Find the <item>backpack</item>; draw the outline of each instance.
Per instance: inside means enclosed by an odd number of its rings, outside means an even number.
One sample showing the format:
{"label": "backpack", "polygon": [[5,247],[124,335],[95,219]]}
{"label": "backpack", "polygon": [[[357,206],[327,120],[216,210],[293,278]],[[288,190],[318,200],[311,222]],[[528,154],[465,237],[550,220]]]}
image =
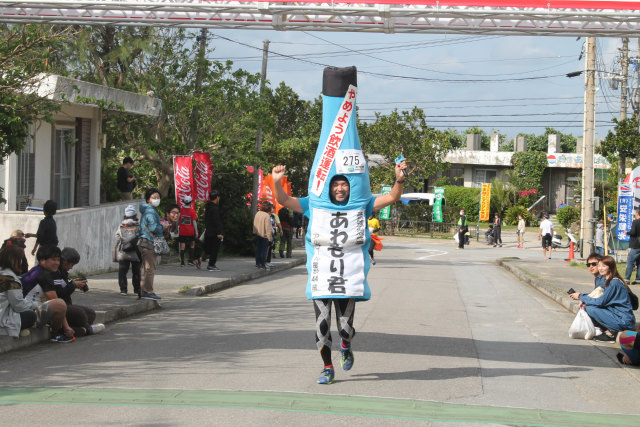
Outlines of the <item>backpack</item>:
{"label": "backpack", "polygon": [[121,250],[125,252],[135,250],[137,246],[140,234],[139,229],[139,225],[128,225],[126,226],[120,226],[120,234],[121,238],[120,240],[121,246]]}

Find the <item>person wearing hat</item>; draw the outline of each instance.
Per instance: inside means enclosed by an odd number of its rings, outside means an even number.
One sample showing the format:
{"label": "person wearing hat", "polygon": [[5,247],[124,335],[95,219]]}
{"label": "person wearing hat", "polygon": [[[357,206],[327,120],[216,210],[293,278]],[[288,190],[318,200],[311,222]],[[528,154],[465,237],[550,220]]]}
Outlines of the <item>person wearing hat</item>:
{"label": "person wearing hat", "polygon": [[189,254],[188,265],[200,268],[200,264],[199,260],[195,258],[195,241],[198,233],[197,228],[197,215],[196,211],[192,206],[192,197],[188,195],[183,197],[182,202],[183,207],[180,209],[179,228],[179,234],[178,238],[179,246],[179,252],[181,263],[181,267],[185,267],[184,254],[187,243],[189,246]]}
{"label": "person wearing hat", "polygon": [[[540,224],[538,239],[542,242],[543,257],[545,258],[551,259],[552,245],[553,227],[553,223],[549,219],[549,215],[550,214],[546,213],[543,215],[544,219]],[[548,258],[547,255],[547,249],[548,251]]]}
{"label": "person wearing hat", "polygon": [[[39,246],[46,245],[58,246],[57,227],[56,223],[53,217],[57,211],[57,205],[55,201],[51,200],[47,200],[43,207],[43,211],[45,218],[40,221],[36,236],[37,238],[36,243],[31,253],[33,255],[35,255]],[[29,234],[24,237],[33,237]]]}
{"label": "person wearing hat", "polygon": [[116,238],[116,244],[114,248],[114,261],[118,262],[118,282],[121,296],[128,296],[128,289],[127,276],[130,266],[132,271],[132,281],[133,291],[135,295],[141,296],[141,259],[137,244],[140,234],[140,226],[137,215],[137,211],[134,205],[128,205],[125,209],[123,219],[115,234]]}

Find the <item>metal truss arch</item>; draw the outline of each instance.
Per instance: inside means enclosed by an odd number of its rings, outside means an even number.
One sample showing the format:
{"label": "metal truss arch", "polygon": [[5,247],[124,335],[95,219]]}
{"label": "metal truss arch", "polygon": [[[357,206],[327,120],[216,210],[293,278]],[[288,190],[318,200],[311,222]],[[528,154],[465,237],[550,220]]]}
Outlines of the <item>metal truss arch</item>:
{"label": "metal truss arch", "polygon": [[[65,24],[191,27],[205,27],[227,29],[272,29],[280,31],[341,31],[399,33],[463,33],[513,35],[595,36],[604,37],[637,36],[640,32],[640,2],[629,0],[568,0],[554,3],[540,0],[506,1],[481,2],[477,0],[433,0],[403,1],[410,4],[398,4],[393,0],[356,3],[350,2],[334,3],[301,1],[267,2],[236,1],[170,0],[120,1],[90,0],[79,1],[61,0],[35,0],[13,1],[0,0],[0,21],[11,23],[42,23]],[[555,4],[563,7],[551,7]]]}

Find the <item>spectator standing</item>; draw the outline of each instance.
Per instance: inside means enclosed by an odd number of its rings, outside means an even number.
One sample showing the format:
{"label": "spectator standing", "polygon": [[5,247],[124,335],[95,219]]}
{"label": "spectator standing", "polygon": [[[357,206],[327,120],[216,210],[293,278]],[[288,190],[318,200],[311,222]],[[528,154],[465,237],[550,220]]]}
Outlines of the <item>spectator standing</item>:
{"label": "spectator standing", "polygon": [[16,338],[29,335],[29,328],[36,327],[44,327],[47,323],[51,323],[52,327],[59,328],[64,317],[66,309],[65,303],[59,299],[42,303],[38,300],[28,300],[24,299],[22,284],[18,276],[23,273],[21,260],[24,256],[24,248],[14,245],[8,245],[0,250],[0,335],[6,335]]}
{"label": "spectator standing", "polygon": [[601,255],[605,255],[604,246],[604,238],[605,236],[604,227],[602,223],[598,223],[596,227],[595,238],[595,245],[594,243],[596,253],[600,254]]}
{"label": "spectator standing", "polygon": [[117,175],[117,186],[120,192],[120,196],[122,201],[132,200],[132,192],[136,185],[136,178],[130,174],[130,170],[134,163],[133,159],[130,157],[124,157],[122,165],[118,170]]}
{"label": "spectator standing", "polygon": [[[626,283],[630,282],[632,271],[637,264],[638,259],[640,256],[640,207],[634,211],[634,219],[632,223],[631,230],[625,233],[630,236],[629,243],[629,250],[626,267],[625,276]],[[636,272],[636,280],[638,280],[638,272]]]}
{"label": "spectator standing", "polygon": [[526,224],[522,214],[519,214],[518,217],[517,233],[518,243],[518,248],[524,248],[524,234],[526,230]]}
{"label": "spectator standing", "polygon": [[188,244],[188,250],[189,256],[187,264],[191,266],[196,265],[199,270],[200,266],[199,260],[195,258],[195,241],[198,234],[197,227],[197,214],[192,205],[192,197],[187,195],[182,200],[183,206],[180,210],[179,229],[179,235],[178,239],[179,243],[179,252],[181,263],[181,267],[185,267],[184,256],[184,252]]}
{"label": "spectator standing", "polygon": [[567,204],[565,204],[561,199],[557,208],[558,209],[559,209],[563,208],[567,206]]}
{"label": "spectator standing", "polygon": [[128,293],[127,275],[130,267],[132,272],[132,285],[134,294],[141,297],[141,259],[137,244],[140,236],[140,225],[138,220],[136,208],[132,205],[128,205],[125,209],[124,216],[121,224],[116,231],[116,259],[119,268],[118,273],[118,282],[121,295],[126,296]]}
{"label": "spectator standing", "polygon": [[66,318],[69,325],[74,331],[76,337],[102,332],[105,328],[102,323],[94,324],[96,314],[95,310],[87,306],[75,305],[72,302],[71,296],[76,289],[80,289],[84,292],[88,292],[87,279],[83,277],[71,281],[69,277],[69,272],[80,260],[80,254],[73,248],[66,247],[61,251],[60,264],[57,274],[63,279],[64,282],[54,281],[56,293],[58,297],[64,300],[67,305]]}
{"label": "spectator standing", "polygon": [[165,239],[174,238],[178,238],[179,234],[179,227],[180,209],[178,205],[174,203],[170,203],[166,205],[164,218],[161,219],[161,223],[164,228],[164,235]]}
{"label": "spectator standing", "polygon": [[296,239],[300,239],[300,235],[302,230],[302,214],[298,212],[294,211],[293,214],[293,225],[295,232],[295,237]]}
{"label": "spectator standing", "polygon": [[457,223],[458,229],[457,227],[458,237],[458,245],[457,249],[464,249],[465,237],[466,232],[468,232],[468,226],[464,208],[459,212],[460,216]]}
{"label": "spectator standing", "polygon": [[154,293],[154,278],[157,265],[157,256],[154,250],[154,237],[163,237],[164,229],[169,226],[163,226],[159,215],[156,209],[160,204],[161,198],[159,191],[155,188],[150,188],[145,193],[145,202],[140,205],[141,218],[140,225],[140,237],[138,245],[142,259],[141,298],[159,300],[162,298]]}
{"label": "spectator standing", "polygon": [[494,217],[493,223],[494,227],[494,247],[498,246],[502,248],[501,229],[501,219],[498,212],[495,212]]}
{"label": "spectator standing", "polygon": [[[43,207],[43,211],[45,218],[40,221],[36,235],[37,239],[31,254],[35,255],[39,246],[48,245],[57,246],[59,241],[57,235],[57,224],[53,217],[57,211],[57,205],[55,201],[51,200],[47,200]],[[32,234],[28,234],[24,237],[32,237]]]}
{"label": "spectator standing", "polygon": [[[369,230],[371,236],[377,236],[377,234],[380,229],[380,224],[377,218],[371,213],[367,221]],[[368,251],[371,259],[371,262],[374,266],[376,263],[374,256],[374,248],[377,241],[372,237],[369,247]]]}
{"label": "spectator standing", "polygon": [[548,251],[548,259],[551,259],[552,245],[553,227],[553,223],[549,219],[549,215],[546,213],[543,215],[544,219],[540,224],[538,239],[541,240],[543,253],[543,257],[547,259],[547,249]]}
{"label": "spectator standing", "polygon": [[204,252],[208,257],[208,262],[207,271],[222,271],[216,265],[219,249],[223,240],[223,226],[219,207],[220,199],[220,195],[218,191],[214,189],[209,194],[209,199],[205,205],[205,221]]}
{"label": "spectator standing", "polygon": [[268,248],[273,238],[270,216],[271,207],[269,202],[263,202],[260,207],[254,218],[253,227],[253,233],[256,237],[256,267],[263,269],[272,269],[266,266],[266,260]]}
{"label": "spectator standing", "polygon": [[292,219],[291,215],[289,211],[286,207],[281,207],[281,208],[278,214],[282,231],[282,236],[279,249],[279,254],[281,258],[285,258],[285,247],[286,249],[286,258],[291,258],[292,254],[292,238],[293,228]]}
{"label": "spectator standing", "polygon": [[279,249],[279,247],[282,235],[282,231],[279,218],[275,212],[275,206],[270,202],[271,211],[270,209],[270,217],[272,228],[273,239],[269,247],[266,261],[268,266],[271,261],[272,257],[275,258],[277,257],[276,253]]}

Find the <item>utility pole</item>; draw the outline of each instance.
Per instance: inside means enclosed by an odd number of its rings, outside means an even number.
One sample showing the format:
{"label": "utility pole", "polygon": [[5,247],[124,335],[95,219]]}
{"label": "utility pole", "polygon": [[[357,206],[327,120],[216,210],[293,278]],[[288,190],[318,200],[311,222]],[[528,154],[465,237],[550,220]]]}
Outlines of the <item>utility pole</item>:
{"label": "utility pole", "polygon": [[[627,119],[628,99],[628,76],[629,52],[628,48],[629,42],[629,38],[622,38],[621,59],[621,66],[622,70],[621,83],[620,112],[620,121]],[[626,162],[626,156],[622,154],[619,155],[618,176],[618,182],[622,182],[625,176]]]}
{"label": "utility pole", "polygon": [[592,253],[594,249],[594,212],[593,208],[594,192],[594,168],[593,164],[594,150],[595,124],[595,75],[596,49],[594,37],[587,37],[586,42],[586,52],[585,77],[586,81],[585,94],[583,141],[583,166],[582,177],[581,218],[582,256]]}
{"label": "utility pole", "polygon": [[[259,166],[257,163],[254,167],[253,176],[253,186],[251,208],[252,216],[255,216],[257,211],[257,207],[259,188]],[[260,99],[262,100],[266,80],[268,53],[269,40],[263,40],[263,50],[262,67],[260,89]],[[257,158],[259,159],[260,157],[262,141],[262,119],[259,117],[255,148]]]}
{"label": "utility pole", "polygon": [[[195,39],[199,44],[197,56],[196,73],[194,84],[194,95],[199,98],[201,94],[202,81],[205,64],[205,57],[207,41],[207,29],[202,27],[201,34]],[[192,108],[190,122],[190,129],[188,143],[189,150],[194,150],[198,134],[199,106],[195,105]]]}

